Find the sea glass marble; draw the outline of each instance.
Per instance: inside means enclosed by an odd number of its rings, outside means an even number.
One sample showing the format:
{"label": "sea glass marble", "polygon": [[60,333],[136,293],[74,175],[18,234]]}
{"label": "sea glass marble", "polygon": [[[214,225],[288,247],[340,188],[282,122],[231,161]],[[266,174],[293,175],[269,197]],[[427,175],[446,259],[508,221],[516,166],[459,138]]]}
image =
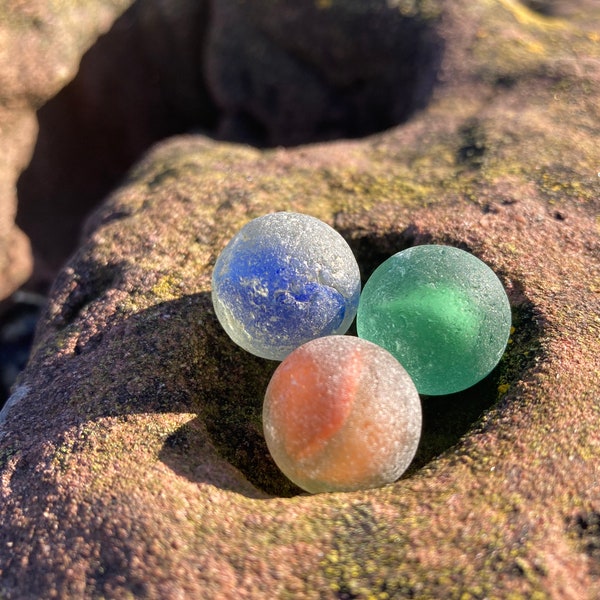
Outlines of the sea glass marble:
{"label": "sea glass marble", "polygon": [[339,233],[325,223],[309,215],[287,212],[279,212],[260,217],[246,224],[231,240],[217,259],[212,278],[212,300],[217,317],[228,335],[245,350],[263,358],[281,360],[297,347],[310,340],[322,336],[345,333],[355,317],[360,293],[360,275],[358,265],[349,246]]}
{"label": "sea glass marble", "polygon": [[377,487],[394,481],[406,470],[413,458],[420,439],[422,418],[420,399],[413,383],[404,369],[389,352],[371,342],[350,336],[331,336],[311,341],[292,352],[276,369],[266,391],[263,408],[263,425],[265,438],[271,454],[279,468],[289,479],[308,492],[347,491]]}
{"label": "sea glass marble", "polygon": [[420,394],[429,395],[448,394],[466,389],[484,378],[498,363],[506,347],[511,327],[511,312],[508,299],[500,280],[486,264],[471,254],[457,248],[443,245],[423,245],[410,248],[396,254],[385,261],[375,270],[365,285],[359,305],[357,320],[358,335],[384,347],[394,355],[411,376]]}

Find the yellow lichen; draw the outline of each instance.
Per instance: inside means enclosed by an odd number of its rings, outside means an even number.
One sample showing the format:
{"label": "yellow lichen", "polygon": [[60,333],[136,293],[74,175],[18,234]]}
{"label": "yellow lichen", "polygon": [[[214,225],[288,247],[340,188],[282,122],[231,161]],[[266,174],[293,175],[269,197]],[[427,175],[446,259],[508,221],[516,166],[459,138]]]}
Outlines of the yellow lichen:
{"label": "yellow lichen", "polygon": [[519,24],[530,27],[549,29],[562,29],[566,25],[560,20],[542,15],[531,10],[524,4],[516,0],[497,0],[501,5],[512,14]]}
{"label": "yellow lichen", "polygon": [[500,384],[497,389],[499,394],[502,395],[506,393],[510,387],[510,384],[506,383],[502,383],[504,384]]}
{"label": "yellow lichen", "polygon": [[179,297],[181,295],[180,282],[176,276],[171,274],[163,276],[152,288],[151,292],[157,296],[162,300],[167,300]]}

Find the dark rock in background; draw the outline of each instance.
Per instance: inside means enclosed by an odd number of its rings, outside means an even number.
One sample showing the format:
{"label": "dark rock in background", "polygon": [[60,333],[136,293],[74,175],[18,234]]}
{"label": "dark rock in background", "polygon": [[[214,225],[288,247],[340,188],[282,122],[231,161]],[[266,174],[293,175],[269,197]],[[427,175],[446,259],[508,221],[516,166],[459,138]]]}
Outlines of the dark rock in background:
{"label": "dark rock in background", "polygon": [[27,363],[38,319],[45,303],[45,298],[36,294],[18,291],[5,301],[0,317],[0,396],[3,405],[5,399],[10,395],[10,389]]}

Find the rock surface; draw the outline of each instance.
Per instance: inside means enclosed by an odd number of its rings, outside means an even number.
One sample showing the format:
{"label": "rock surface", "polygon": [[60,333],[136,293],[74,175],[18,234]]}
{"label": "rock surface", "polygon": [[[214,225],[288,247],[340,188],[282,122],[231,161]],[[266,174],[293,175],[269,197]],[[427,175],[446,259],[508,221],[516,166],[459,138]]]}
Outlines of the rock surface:
{"label": "rock surface", "polygon": [[15,224],[17,206],[16,185],[18,177],[30,159],[37,133],[36,111],[75,75],[81,55],[127,6],[132,0],[97,0],[88,3],[30,0],[26,2],[4,2],[0,8],[0,143],[3,149],[0,164],[0,300],[6,298],[30,276],[32,269],[32,258],[28,239]]}
{"label": "rock surface", "polygon": [[80,58],[79,67],[48,100],[36,113],[39,129],[30,162],[19,178],[17,188],[19,199],[17,222],[31,239],[35,261],[33,284],[46,288],[77,245],[82,221],[124,174],[145,149],[161,138],[199,126],[208,127],[215,118],[214,109],[202,80],[202,50],[207,23],[206,2],[185,0],[150,0],[135,2],[120,2],[130,7],[121,14],[114,14],[110,26]]}
{"label": "rock surface", "polygon": [[[405,19],[430,19],[428,29],[445,49],[427,105],[390,131],[361,140],[264,151],[190,135],[166,141],[148,154],[88,222],[80,249],[56,279],[30,361],[0,417],[0,587],[2,597],[427,598],[600,598],[600,435],[600,286],[599,185],[600,59],[597,9],[591,2],[572,3],[569,13],[547,16],[513,0],[444,2],[390,2]],[[387,255],[418,243],[449,243],[469,250],[487,262],[505,283],[515,315],[512,342],[498,369],[476,389],[450,397],[424,399],[424,437],[413,468],[396,484],[375,491],[304,496],[281,476],[268,456],[259,424],[262,395],[275,364],[248,355],[232,345],[215,320],[210,301],[210,273],[218,252],[243,223],[255,216],[279,209],[307,212],[334,224],[354,248],[365,276]],[[337,2],[316,2],[322,11],[337,10]],[[281,1],[282,18],[293,10]]]}

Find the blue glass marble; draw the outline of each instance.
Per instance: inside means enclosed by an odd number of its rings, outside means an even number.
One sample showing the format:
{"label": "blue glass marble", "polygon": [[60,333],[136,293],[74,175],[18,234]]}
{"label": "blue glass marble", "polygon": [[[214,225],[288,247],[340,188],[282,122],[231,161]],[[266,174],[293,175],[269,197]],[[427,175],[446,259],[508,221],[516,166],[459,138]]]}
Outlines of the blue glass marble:
{"label": "blue glass marble", "polygon": [[217,259],[212,277],[212,299],[217,317],[228,335],[244,349],[260,357],[281,361],[292,351],[309,340],[324,336],[346,333],[356,314],[360,292],[360,275],[358,265],[350,248],[340,234],[323,222],[313,217],[298,213],[280,212],[263,216],[248,223],[232,239]]}

